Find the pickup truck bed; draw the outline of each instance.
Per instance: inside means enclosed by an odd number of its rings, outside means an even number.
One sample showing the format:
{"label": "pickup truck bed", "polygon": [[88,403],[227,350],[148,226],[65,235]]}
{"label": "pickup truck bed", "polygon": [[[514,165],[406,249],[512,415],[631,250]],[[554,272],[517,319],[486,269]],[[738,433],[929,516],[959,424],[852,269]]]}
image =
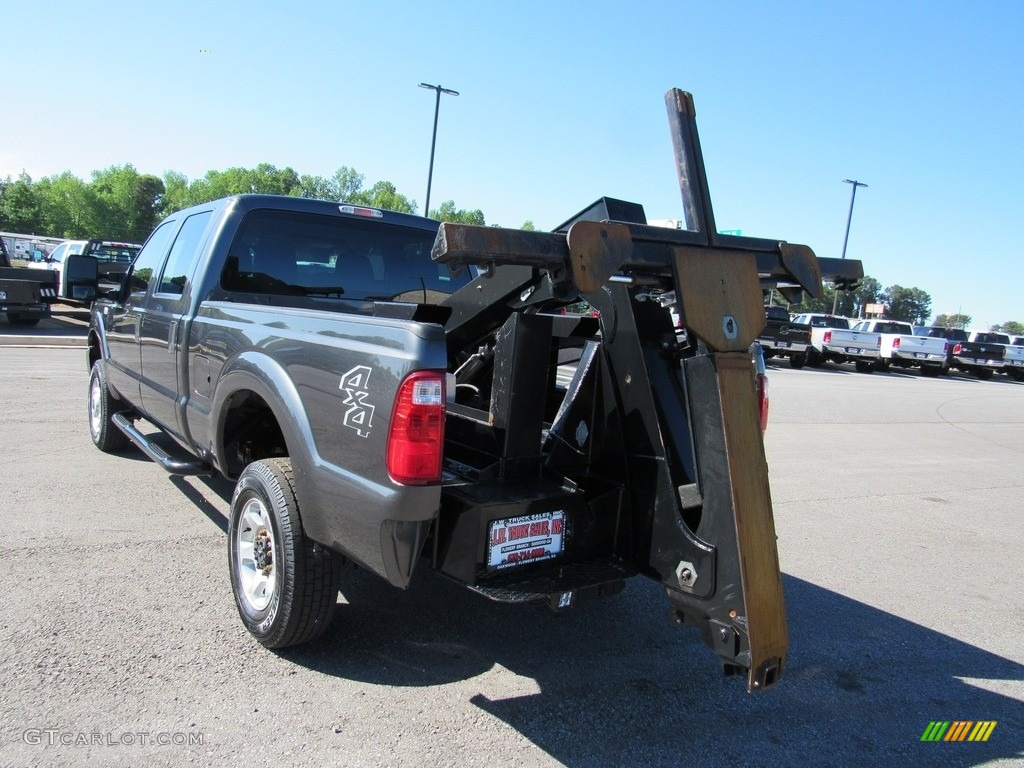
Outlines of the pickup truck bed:
{"label": "pickup truck bed", "polygon": [[1001,344],[994,342],[971,341],[968,331],[955,328],[932,327],[928,331],[928,336],[946,339],[949,343],[945,370],[955,369],[972,374],[983,380],[991,379],[995,372],[1002,370],[1006,348]]}
{"label": "pickup truck bed", "polygon": [[942,339],[914,334],[913,326],[903,321],[880,319],[859,321],[853,330],[873,332],[879,334],[881,341],[878,368],[884,370],[893,365],[903,368],[918,367],[923,375],[934,377],[942,373],[947,359],[949,343]]}
{"label": "pickup truck bed", "polygon": [[12,266],[4,242],[0,238],[0,312],[5,314],[10,325],[25,326],[36,325],[40,320],[50,316],[52,303],[57,299],[56,283],[51,275],[42,275],[30,270]]}
{"label": "pickup truck bed", "polygon": [[1024,381],[1024,338],[1020,337],[1008,337],[1004,357],[1004,367],[1002,372],[1010,376],[1017,381]]}
{"label": "pickup truck bed", "polygon": [[848,318],[818,313],[804,313],[794,318],[795,322],[809,325],[811,329],[811,339],[807,354],[807,362],[816,368],[826,362],[842,363],[853,362],[857,371],[865,373],[870,373],[877,369],[880,358],[881,342],[881,335],[872,332],[851,330]]}

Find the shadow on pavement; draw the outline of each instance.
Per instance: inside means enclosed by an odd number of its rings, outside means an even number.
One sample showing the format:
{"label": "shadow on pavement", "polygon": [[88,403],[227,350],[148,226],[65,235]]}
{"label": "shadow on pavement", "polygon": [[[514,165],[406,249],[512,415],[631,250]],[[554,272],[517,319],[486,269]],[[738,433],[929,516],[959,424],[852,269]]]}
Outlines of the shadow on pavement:
{"label": "shadow on pavement", "polygon": [[[327,636],[315,644],[281,651],[281,657],[323,673],[376,685],[419,687],[480,680],[460,696],[519,732],[558,761],[568,766],[625,765],[664,766],[701,765],[977,765],[987,760],[1020,758],[1024,725],[1024,708],[1017,699],[986,690],[970,681],[1024,682],[1023,665],[791,576],[784,579],[791,637],[787,670],[775,689],[749,696],[741,680],[721,677],[716,660],[693,632],[668,625],[665,597],[654,583],[634,579],[620,597],[586,603],[561,616],[537,607],[494,604],[432,573],[401,593],[366,573],[354,571],[343,580],[343,603]],[[986,743],[921,743],[921,735],[932,720],[993,720],[999,723]],[[498,679],[485,674],[496,665],[515,673]]]}

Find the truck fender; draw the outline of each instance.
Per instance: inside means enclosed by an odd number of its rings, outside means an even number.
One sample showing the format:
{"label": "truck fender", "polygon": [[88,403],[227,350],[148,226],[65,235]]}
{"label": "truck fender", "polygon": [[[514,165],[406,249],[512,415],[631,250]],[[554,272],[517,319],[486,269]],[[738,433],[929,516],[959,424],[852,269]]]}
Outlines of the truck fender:
{"label": "truck fender", "polygon": [[[109,359],[109,350],[106,338],[106,332],[104,316],[98,312],[93,315],[93,327],[90,331],[90,336],[94,338],[99,352],[99,358],[105,361]],[[91,367],[93,361],[91,351],[94,343],[87,344],[90,351],[89,367]]]}
{"label": "truck fender", "polygon": [[[268,356],[252,349],[229,360],[216,384],[211,406],[211,415],[214,426],[212,451],[216,467],[227,477],[229,462],[223,453],[226,422],[231,398],[240,391],[248,390],[260,397],[269,407],[282,432],[292,462],[301,522],[305,535],[371,570],[398,587],[407,587],[426,534],[438,505],[439,488],[435,486],[407,489],[405,495],[396,495],[392,489],[364,480],[348,477],[350,473],[329,463],[317,452],[312,428],[295,384],[283,366]],[[381,519],[377,522],[365,521],[367,529],[379,526],[372,534],[347,532],[357,538],[339,540],[337,515],[324,505],[323,492],[313,474],[325,471],[379,499],[389,500],[390,505],[377,510]],[[430,501],[419,501],[403,511],[394,509],[410,500],[410,493],[418,498],[430,494]],[[429,514],[410,515],[410,509]]]}
{"label": "truck fender", "polygon": [[308,447],[314,445],[312,431],[302,403],[294,383],[283,367],[270,357],[253,350],[248,350],[228,361],[218,379],[211,405],[212,416],[215,424],[212,449],[217,465],[223,472],[228,466],[227,457],[223,455],[224,435],[229,400],[239,391],[250,390],[259,396],[270,408],[281,430],[296,468],[296,481],[300,488],[304,485],[303,467],[308,467],[313,460]]}

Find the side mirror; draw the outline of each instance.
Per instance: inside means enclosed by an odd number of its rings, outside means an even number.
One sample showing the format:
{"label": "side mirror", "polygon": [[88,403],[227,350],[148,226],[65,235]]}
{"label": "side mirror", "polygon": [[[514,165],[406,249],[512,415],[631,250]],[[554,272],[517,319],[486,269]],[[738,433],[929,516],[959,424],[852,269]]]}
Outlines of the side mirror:
{"label": "side mirror", "polygon": [[68,256],[64,264],[62,281],[66,287],[65,297],[79,302],[90,302],[96,298],[99,285],[99,280],[97,268],[97,261],[93,258],[85,256]]}

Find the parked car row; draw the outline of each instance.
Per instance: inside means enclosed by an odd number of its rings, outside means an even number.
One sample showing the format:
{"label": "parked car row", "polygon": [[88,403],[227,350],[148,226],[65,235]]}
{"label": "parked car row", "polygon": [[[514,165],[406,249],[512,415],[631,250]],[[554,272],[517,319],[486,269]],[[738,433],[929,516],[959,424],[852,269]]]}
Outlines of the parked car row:
{"label": "parked car row", "polygon": [[990,379],[996,373],[1006,374],[1018,381],[1024,381],[1024,337],[1012,337],[1003,333],[936,327],[915,327],[904,321],[881,319],[856,320],[826,313],[802,313],[791,318],[783,307],[766,307],[767,325],[759,338],[765,357],[781,356],[788,357],[793,367],[819,367],[827,363],[853,363],[858,371],[868,373],[893,367],[919,369],[923,376],[937,376],[955,370],[974,375],[980,379]]}

